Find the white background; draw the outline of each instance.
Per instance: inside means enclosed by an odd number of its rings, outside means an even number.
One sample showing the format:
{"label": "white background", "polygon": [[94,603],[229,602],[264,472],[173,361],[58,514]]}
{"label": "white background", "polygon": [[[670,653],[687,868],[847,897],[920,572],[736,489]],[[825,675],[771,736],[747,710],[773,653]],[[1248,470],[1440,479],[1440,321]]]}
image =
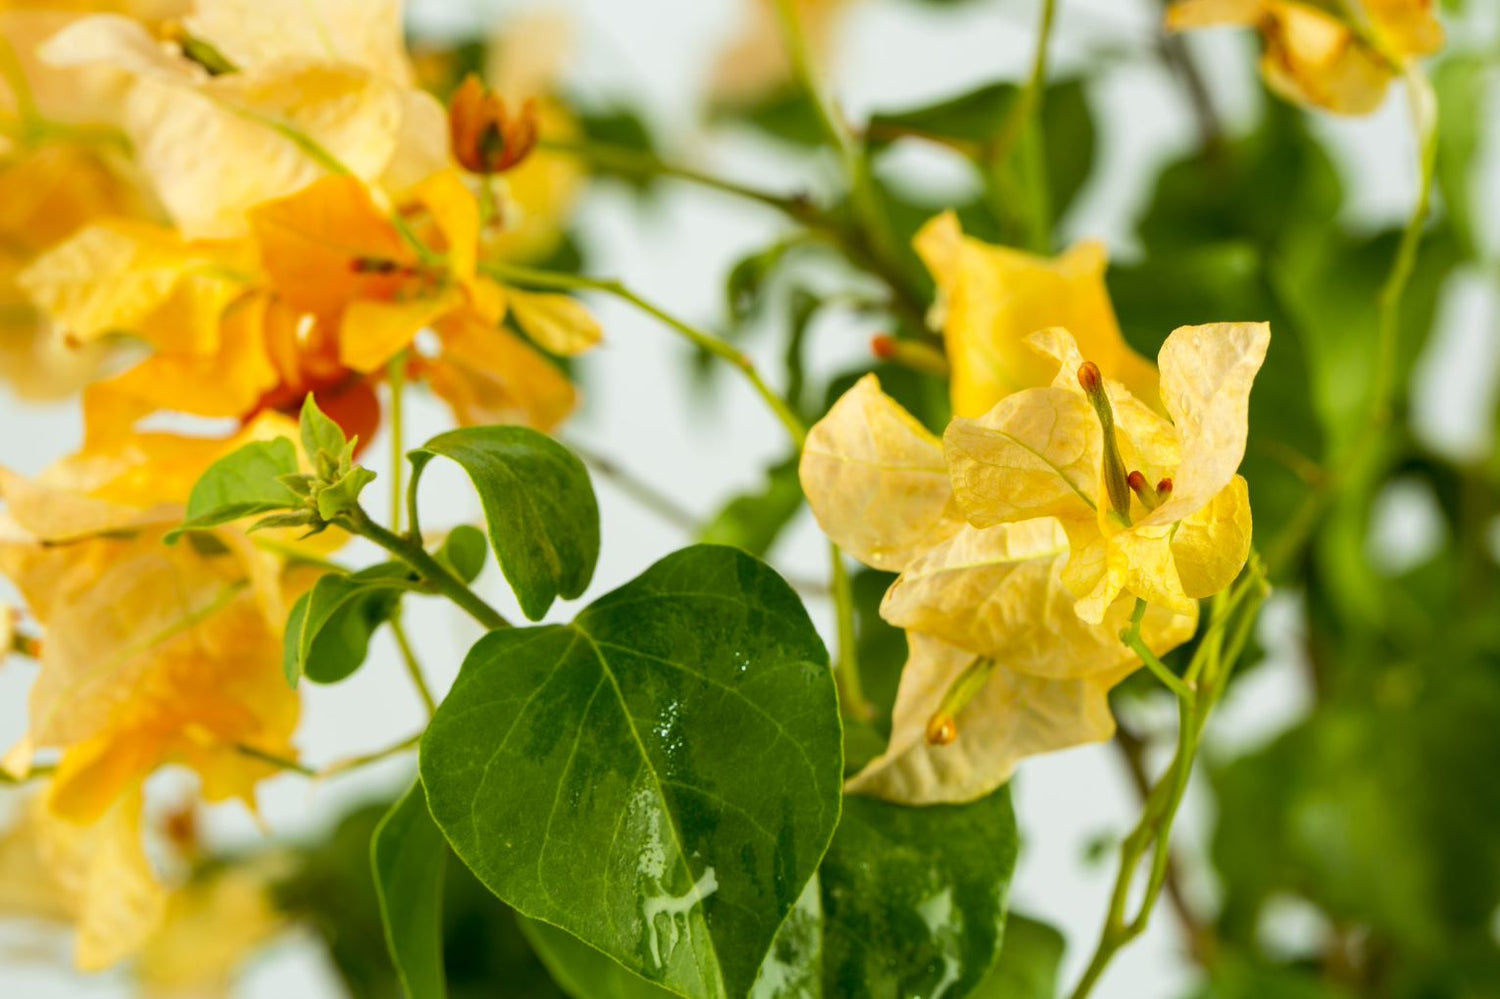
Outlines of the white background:
{"label": "white background", "polygon": [[[781,431],[742,383],[721,373],[708,392],[683,380],[684,347],[665,328],[613,301],[594,303],[607,332],[607,344],[581,364],[587,403],[565,434],[620,463],[701,515],[759,481],[762,469],[785,454]],[[707,130],[697,103],[717,53],[744,23],[746,0],[580,0],[551,4],[413,0],[413,17],[430,29],[465,31],[535,6],[566,10],[578,25],[571,84],[597,102],[615,99],[643,106],[673,155],[768,188],[791,190],[820,181],[817,170],[748,135]],[[1154,0],[1064,0],[1053,62],[1059,72],[1098,66],[1101,49],[1126,53],[1098,74],[1090,94],[1101,128],[1100,165],[1064,226],[1069,237],[1103,237],[1119,259],[1130,257],[1133,222],[1160,165],[1191,147],[1195,129],[1181,91],[1151,54],[1159,8]],[[854,121],[874,109],[912,105],[1025,72],[1034,39],[1033,0],[979,0],[938,11],[897,0],[870,0],[854,10],[839,41],[834,72],[838,95]],[[1014,887],[1014,906],[1060,926],[1069,939],[1064,979],[1074,982],[1093,945],[1114,876],[1112,851],[1101,862],[1084,860],[1090,843],[1123,834],[1138,812],[1126,775],[1111,747],[1089,747],[1029,762],[1013,785],[1025,843]],[[707,192],[676,185],[646,208],[611,190],[597,189],[581,212],[595,274],[617,276],[685,318],[711,324],[720,317],[724,271],[743,253],[767,242],[783,225],[773,213]],[[1468,456],[1488,449],[1499,313],[1492,280],[1470,273],[1449,290],[1440,334],[1418,370],[1418,426],[1433,445]],[[307,685],[300,747],[312,765],[384,745],[419,728],[422,713],[384,637],[371,664],[335,689]],[[1389,224],[1405,216],[1416,186],[1412,152],[1399,100],[1371,119],[1319,124],[1352,188],[1350,225]],[[1238,688],[1214,724],[1209,752],[1231,754],[1252,748],[1297,718],[1309,698],[1295,654],[1299,614],[1294,594],[1278,596],[1261,627],[1274,659]],[[405,785],[410,763],[397,761],[319,786],[289,776],[267,783],[260,797],[264,819],[279,838],[314,834],[353,802]],[[604,543],[598,573],[583,603],[619,585],[688,538],[600,480]],[[1193,979],[1172,914],[1163,904],[1146,935],[1118,957],[1096,995],[1110,999],[1163,999],[1181,995]],[[77,445],[80,424],[74,405],[23,406],[0,390],[0,464],[29,474]],[[340,994],[315,942],[293,934],[251,964],[238,994],[278,999]],[[1250,127],[1262,102],[1249,38],[1217,31],[1191,41],[1212,79],[1216,101],[1233,129]],[[126,996],[128,986],[115,975],[87,979],[16,953],[21,937],[0,933],[0,994],[10,997]],[[449,606],[432,601],[407,612],[433,683],[446,690],[476,627]],[[1376,541],[1403,559],[1432,543],[1426,498],[1408,490],[1393,493]],[[815,328],[815,369],[829,373],[863,361],[873,327],[831,314]],[[478,519],[478,509],[456,473],[435,467],[425,488],[424,519],[434,526]],[[806,516],[773,551],[773,561],[788,574],[821,579],[826,549]],[[14,661],[0,669],[0,749],[20,736],[33,665]],[[1314,945],[1320,928],[1289,900],[1267,936],[1295,950]],[[245,843],[262,835],[241,808],[232,805],[209,814],[210,833],[223,844]],[[1200,787],[1194,789],[1179,828],[1189,858],[1203,845],[1213,817]],[[412,404],[410,442],[446,428],[444,410],[419,394]],[[912,152],[911,167],[929,171],[934,190],[949,190],[956,178]],[[515,607],[490,569],[481,589],[507,613]],[[764,336],[749,347],[773,369],[778,343]],[[1145,722],[1170,739],[1171,711],[1166,703]],[[1214,885],[1200,876],[1188,888],[1211,905]],[[182,785],[170,777],[153,787],[168,802]],[[368,453],[382,472],[387,441],[377,441]],[[1491,134],[1500,134],[1500,103],[1491,100]],[[828,634],[828,608],[813,604],[814,615]],[[1495,37],[1493,10],[1477,29]],[[563,604],[550,616],[570,618],[576,606]]]}

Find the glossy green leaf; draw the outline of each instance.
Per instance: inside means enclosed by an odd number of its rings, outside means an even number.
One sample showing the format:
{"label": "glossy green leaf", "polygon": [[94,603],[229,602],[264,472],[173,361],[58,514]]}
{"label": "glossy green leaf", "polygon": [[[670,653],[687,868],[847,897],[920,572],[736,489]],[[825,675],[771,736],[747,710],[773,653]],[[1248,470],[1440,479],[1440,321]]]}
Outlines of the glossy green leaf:
{"label": "glossy green leaf", "polygon": [[1007,787],[965,806],[904,807],[857,796],[847,797],[839,830],[819,872],[822,890],[824,995],[962,996],[986,979],[999,953],[1010,880],[1017,856],[1017,831]]}
{"label": "glossy green leaf", "polygon": [[734,549],[700,545],[668,556],[632,582],[595,602],[570,625],[494,632],[477,643],[421,743],[421,770],[434,817],[460,857],[496,894],[528,916],[557,925],[670,991],[693,997],[739,997],[749,989],[771,940],[828,846],[840,810],[841,738],[835,690],[826,651],[794,592],[766,565]]}
{"label": "glossy green leaf", "polygon": [[365,662],[372,633],[390,618],[402,594],[414,586],[408,569],[393,563],[378,565],[351,575],[332,573],[323,576],[295,604],[289,616],[283,640],[283,668],[289,683],[295,686],[301,676],[318,683],[335,683],[349,676]]}
{"label": "glossy green leaf", "polygon": [[559,928],[537,920],[518,917],[521,930],[556,982],[572,999],[669,999],[676,994],[627,970],[623,965]]}
{"label": "glossy green leaf", "polygon": [[[560,929],[541,922],[518,917],[522,930],[554,977],[574,999],[662,999],[675,994],[628,971],[622,965]],[[823,993],[821,959],[821,899],[816,876],[808,885],[783,924],[764,959],[748,999],[821,999]]]}
{"label": "glossy green leaf", "polygon": [[519,426],[492,426],[460,429],[437,436],[414,453],[413,461],[420,470],[422,454],[449,457],[466,470],[484,507],[490,541],[505,576],[515,592],[525,615],[534,621],[543,616],[557,597],[575,598],[584,591],[592,577],[599,551],[599,513],[592,486],[583,463],[562,445],[541,433]]}
{"label": "glossy green leaf", "polygon": [[443,963],[443,884],[448,848],[428,811],[424,790],[417,781],[384,817],[371,840],[370,857],[389,953],[408,996],[414,999],[443,999],[447,994]]}
{"label": "glossy green leaf", "polygon": [[1065,950],[1065,940],[1060,932],[1045,924],[1013,912],[1007,918],[1001,952],[997,963],[990,973],[970,995],[970,999],[1055,999],[1058,993],[1060,969]]}
{"label": "glossy green leaf", "polygon": [[276,438],[268,441],[255,441],[237,449],[209,466],[194,486],[189,498],[184,526],[168,535],[168,543],[175,542],[184,530],[212,527],[246,517],[300,506],[300,500],[279,478],[298,472],[296,448],[287,438]]}

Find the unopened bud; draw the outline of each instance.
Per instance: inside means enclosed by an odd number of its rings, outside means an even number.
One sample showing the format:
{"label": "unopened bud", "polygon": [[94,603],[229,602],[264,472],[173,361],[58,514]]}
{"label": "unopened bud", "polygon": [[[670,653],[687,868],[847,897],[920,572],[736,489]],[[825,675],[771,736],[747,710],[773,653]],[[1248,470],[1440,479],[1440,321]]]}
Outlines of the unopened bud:
{"label": "unopened bud", "polygon": [[477,76],[470,75],[453,95],[449,110],[450,141],[454,157],[468,172],[485,175],[505,172],[520,164],[530,153],[538,141],[538,119],[534,100],[527,100],[516,114],[510,113],[502,99],[482,83]]}
{"label": "unopened bud", "polygon": [[1079,367],[1077,375],[1080,386],[1092,397],[1103,389],[1103,379],[1100,370],[1096,364],[1090,361],[1086,361]]}

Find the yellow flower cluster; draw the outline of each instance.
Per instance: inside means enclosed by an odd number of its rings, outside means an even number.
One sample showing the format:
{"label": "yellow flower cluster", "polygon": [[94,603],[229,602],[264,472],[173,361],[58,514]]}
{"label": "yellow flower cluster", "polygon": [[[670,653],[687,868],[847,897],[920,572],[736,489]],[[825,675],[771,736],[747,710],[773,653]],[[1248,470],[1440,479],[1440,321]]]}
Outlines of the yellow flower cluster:
{"label": "yellow flower cluster", "polygon": [[889,750],[852,779],[850,788],[913,804],[971,800],[1006,782],[1020,758],[1111,737],[1114,727],[1107,700],[1109,690],[1141,664],[1120,633],[1134,626],[1148,650],[1160,656],[1193,636],[1200,599],[1228,587],[1249,558],[1251,518],[1245,481],[1235,474],[1246,447],[1249,390],[1269,343],[1264,324],[1225,324],[1179,329],[1166,339],[1156,369],[1125,344],[1105,288],[1103,249],[1084,243],[1054,261],[965,238],[952,214],[933,219],[917,236],[917,246],[940,288],[940,319],[952,368],[953,422],[939,441],[866,376],[810,432],[800,474],[814,513],[830,537],[869,566],[901,573],[882,601],[882,617],[907,631],[910,651],[899,689]]}
{"label": "yellow flower cluster", "polygon": [[[4,879],[0,909],[57,915],[76,924],[78,965],[96,970],[133,955],[165,981],[203,977],[183,964],[205,910],[221,907],[245,917],[237,940],[262,936],[270,913],[259,889],[226,882],[171,891],[147,859],[142,830],[143,782],[164,764],[194,771],[204,800],[255,802],[256,783],[278,771],[266,759],[294,760],[299,701],[282,674],[282,634],[289,606],[317,577],[292,540],[225,527],[164,545],[201,473],[247,441],[286,435],[309,393],[349,434],[369,443],[381,423],[380,384],[391,374],[427,385],[464,424],[518,422],[550,430],[575,408],[575,389],[549,355],[575,355],[599,342],[600,328],[574,299],[507,288],[486,274],[486,263],[545,255],[556,247],[583,178],[575,163],[542,149],[516,149],[499,172],[465,173],[444,104],[419,86],[405,47],[399,0],[119,0],[0,4],[0,368],[24,395],[83,394],[84,447],[31,480],[0,468],[0,569],[26,602],[21,632],[41,667],[31,693],[28,735],[4,757],[5,771],[20,779],[44,764],[56,772],[0,855],[34,860],[29,881]],[[541,136],[566,137],[577,129],[565,107],[547,93],[555,63],[541,57],[540,23],[500,47],[490,85],[515,107],[527,96]],[[230,425],[230,436],[182,436],[141,426],[162,413]],[[19,639],[5,609],[6,652]]]}

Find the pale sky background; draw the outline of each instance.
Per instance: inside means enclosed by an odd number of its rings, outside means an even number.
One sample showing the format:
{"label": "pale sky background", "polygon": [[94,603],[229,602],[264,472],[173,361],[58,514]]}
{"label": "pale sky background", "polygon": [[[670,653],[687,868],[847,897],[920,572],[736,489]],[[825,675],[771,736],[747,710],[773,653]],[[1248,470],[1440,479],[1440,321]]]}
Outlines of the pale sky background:
{"label": "pale sky background", "polygon": [[[684,347],[668,330],[617,302],[594,302],[608,335],[605,346],[582,362],[587,406],[565,431],[705,515],[759,480],[762,469],[784,455],[782,433],[740,381],[720,373],[708,407],[682,376]],[[562,0],[552,3],[411,0],[418,23],[460,30],[491,24],[497,16],[540,7],[568,12],[577,23],[578,55],[570,78],[584,94],[642,105],[672,154],[769,188],[797,189],[807,167],[757,138],[701,127],[696,104],[716,54],[743,22],[747,0]],[[1120,259],[1130,257],[1132,225],[1159,165],[1191,147],[1194,127],[1181,91],[1148,52],[1159,11],[1156,0],[1063,0],[1053,66],[1075,70],[1101,46],[1141,51],[1101,73],[1089,92],[1101,126],[1099,165],[1065,225],[1068,237],[1102,237]],[[1036,0],[978,0],[943,11],[897,0],[870,0],[853,11],[837,52],[836,92],[855,121],[874,109],[913,105],[1023,73],[1032,49]],[[1055,923],[1069,938],[1063,981],[1074,982],[1094,945],[1114,876],[1114,853],[1093,866],[1083,860],[1089,843],[1128,830],[1139,806],[1112,748],[1087,747],[1026,763],[1013,786],[1025,843],[1014,886],[1014,908]],[[781,229],[777,215],[679,184],[646,209],[608,188],[595,191],[581,212],[597,275],[616,276],[688,320],[717,321],[727,267]],[[1439,335],[1419,368],[1418,426],[1426,439],[1449,453],[1474,456],[1487,450],[1494,402],[1500,316],[1493,279],[1468,273],[1448,291]],[[307,685],[300,745],[312,765],[386,745],[420,727],[421,711],[384,635],[370,663],[349,682],[330,688]],[[1300,625],[1296,594],[1281,594],[1261,622],[1272,659],[1236,690],[1212,725],[1208,751],[1224,756],[1253,748],[1299,717],[1310,697],[1293,654]],[[1348,222],[1385,225],[1405,217],[1416,184],[1411,145],[1400,103],[1367,120],[1320,123],[1353,192]],[[597,480],[603,514],[603,552],[593,586],[582,601],[555,606],[550,617],[562,620],[690,539]],[[279,837],[321,830],[348,805],[406,785],[412,763],[403,759],[325,785],[285,776],[265,785],[261,799],[266,822]],[[1172,912],[1163,904],[1146,935],[1119,956],[1096,994],[1103,999],[1176,999],[1193,981]],[[0,464],[28,474],[77,446],[80,429],[75,405],[23,407],[0,388]],[[251,965],[237,993],[246,999],[337,996],[340,990],[315,941],[293,934]],[[1249,127],[1264,97],[1254,76],[1250,39],[1222,32],[1193,39],[1230,127]],[[430,600],[409,608],[408,620],[434,685],[446,689],[477,629],[454,608]],[[118,976],[85,977],[0,952],[0,992],[9,997],[116,997],[130,994]],[[1418,490],[1393,490],[1376,536],[1395,562],[1418,555],[1431,538],[1430,501]],[[873,326],[830,313],[815,329],[814,367],[829,373],[862,361]],[[424,521],[435,526],[479,519],[478,507],[456,471],[435,467],[425,491]],[[824,544],[806,515],[771,554],[785,573],[819,579],[826,572]],[[32,665],[14,662],[0,669],[0,749],[21,734]],[[1267,936],[1293,951],[1315,946],[1320,928],[1290,899]],[[210,834],[225,845],[252,841],[261,835],[238,805],[210,812]],[[1213,818],[1200,788],[1191,794],[1179,827],[1185,853],[1201,849]],[[411,408],[410,445],[446,427],[444,410],[419,395]],[[1487,218],[1500,217],[1500,171],[1491,148]],[[506,612],[515,608],[491,566],[480,588]],[[1150,719],[1169,753],[1173,715],[1165,697]],[[913,152],[912,165],[929,171],[934,190],[949,190],[956,178]],[[778,343],[764,336],[749,347],[773,371]],[[1478,28],[1494,39],[1500,11],[1476,12]],[[152,785],[169,802],[180,779],[169,775]],[[369,450],[372,466],[384,472],[385,440]],[[1500,101],[1490,100],[1491,135],[1500,133]],[[1199,879],[1189,887],[1211,901],[1214,885]],[[829,609],[813,604],[813,614],[828,635]],[[18,939],[0,932],[0,948]]]}

